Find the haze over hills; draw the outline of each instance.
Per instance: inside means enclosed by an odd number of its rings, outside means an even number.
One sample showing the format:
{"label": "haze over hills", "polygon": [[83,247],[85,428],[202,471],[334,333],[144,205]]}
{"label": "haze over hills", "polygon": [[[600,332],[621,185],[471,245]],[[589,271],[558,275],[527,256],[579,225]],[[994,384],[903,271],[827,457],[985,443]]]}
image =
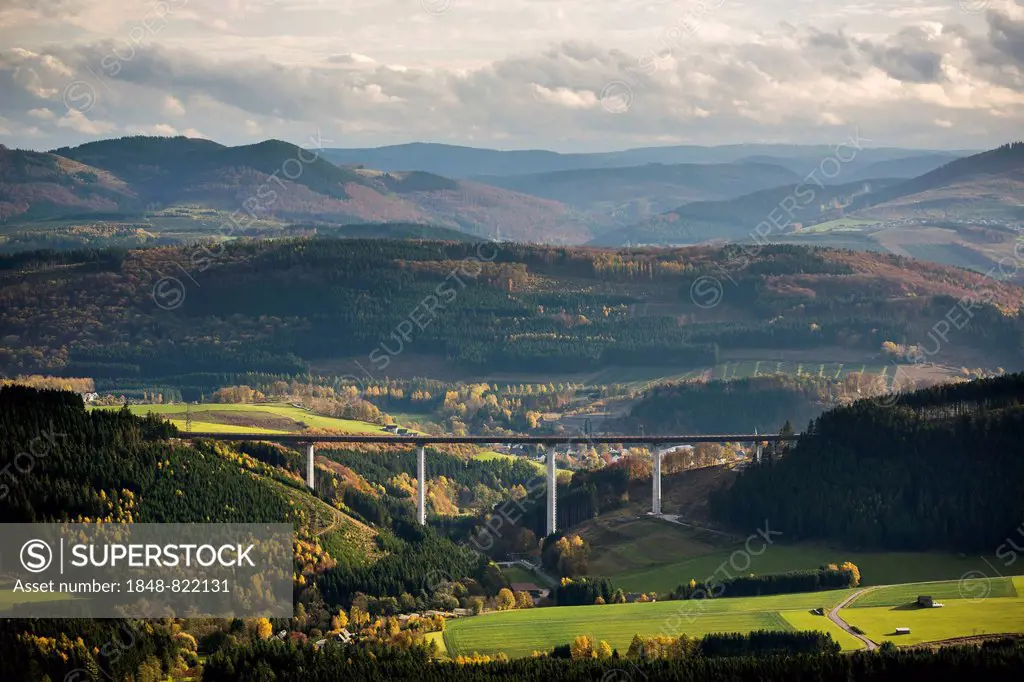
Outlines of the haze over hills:
{"label": "haze over hills", "polygon": [[[985,271],[1013,246],[1013,226],[1021,217],[1022,164],[1018,145],[958,159],[955,152],[927,152],[886,148],[858,150],[834,177],[807,178],[836,149],[823,145],[755,145],[662,147],[593,154],[562,154],[544,151],[501,151],[423,144],[364,150],[322,150],[321,155],[275,139],[236,147],[181,136],[114,138],[44,153],[4,149],[0,155],[0,219],[12,226],[0,244],[7,251],[43,246],[114,244],[130,246],[223,237],[217,229],[229,215],[246,216],[235,235],[276,236],[303,234],[331,225],[396,223],[425,226],[410,233],[444,239],[451,229],[475,237],[539,243],[605,246],[686,244],[752,240],[756,229],[769,240],[892,252]],[[378,161],[381,167],[335,165],[356,158]],[[538,173],[507,174],[518,168],[572,166]],[[444,168],[472,178],[456,179],[417,167]],[[380,236],[396,236],[404,231],[380,230]],[[506,174],[480,174],[486,168]]]}
{"label": "haze over hills", "polygon": [[[793,224],[813,224],[859,196],[899,183],[896,179],[852,182],[847,184],[818,186],[801,180],[797,182],[751,193],[732,199],[689,203],[636,224],[599,235],[589,244],[601,246],[619,246],[627,244],[694,244],[710,241],[750,241],[759,225],[766,239],[770,240],[794,229]],[[771,214],[782,226],[768,223]],[[780,207],[787,201],[785,212]]]}
{"label": "haze over hills", "polygon": [[1011,220],[1024,220],[1024,143],[1017,142],[972,156],[955,160],[937,169],[869,196],[858,197],[850,207],[851,212],[868,217],[875,217],[895,213],[927,217],[951,217],[967,220],[973,218],[991,218]]}
{"label": "haze over hills", "polygon": [[[637,148],[611,152],[575,153],[561,153],[544,150],[498,150],[431,143],[417,142],[408,144],[370,148],[324,149],[324,158],[341,165],[362,165],[383,170],[421,170],[459,178],[496,175],[500,176],[542,173],[566,170],[636,166],[654,163],[669,164],[699,163],[710,164],[753,162],[783,165],[804,175],[823,158],[834,153],[834,148],[827,145],[745,144],[714,146],[684,145]],[[873,163],[920,156],[948,156],[955,158],[973,153],[965,151],[933,152],[929,150],[866,147],[859,152],[854,168],[865,167]]]}
{"label": "haze over hills", "polygon": [[[628,244],[667,245],[725,241],[794,243],[891,252],[986,272],[1002,259],[1013,256],[1024,214],[1024,161],[1020,142],[969,157],[959,158],[912,179],[893,177],[837,182],[862,174],[843,166],[831,185],[811,176],[795,184],[767,189],[727,200],[687,203],[674,209],[598,235],[589,243],[596,246],[620,246]],[[873,171],[926,169],[945,157],[939,154],[877,163],[870,166]]]}
{"label": "haze over hills", "polygon": [[621,220],[635,220],[668,210],[683,203],[714,199],[722,199],[798,181],[803,177],[781,166],[750,162],[723,164],[686,164],[666,165],[659,163],[636,166],[569,170],[534,174],[502,176],[478,176],[473,180],[522,193],[552,199],[586,212]]}

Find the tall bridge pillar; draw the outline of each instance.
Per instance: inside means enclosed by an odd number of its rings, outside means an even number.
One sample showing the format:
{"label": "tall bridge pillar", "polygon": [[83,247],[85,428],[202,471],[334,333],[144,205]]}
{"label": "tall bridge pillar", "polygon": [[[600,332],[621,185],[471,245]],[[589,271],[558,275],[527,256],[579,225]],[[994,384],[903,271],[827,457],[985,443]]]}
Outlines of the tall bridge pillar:
{"label": "tall bridge pillar", "polygon": [[[551,448],[547,455],[547,532],[547,536],[555,533],[557,529],[557,481],[555,455],[555,449]],[[543,452],[544,447],[540,446]]]}
{"label": "tall bridge pillar", "polygon": [[417,522],[421,525],[426,525],[426,509],[425,505],[426,493],[426,477],[425,454],[425,446],[419,445],[417,453],[417,479],[418,483],[417,492]]}
{"label": "tall bridge pillar", "polygon": [[662,448],[659,444],[652,449],[653,468],[652,483],[652,513],[659,516],[662,512],[661,508],[662,504],[661,471],[662,465]]}
{"label": "tall bridge pillar", "polygon": [[314,444],[311,442],[306,445],[307,449],[307,485],[311,490],[315,490],[315,478],[314,455]]}

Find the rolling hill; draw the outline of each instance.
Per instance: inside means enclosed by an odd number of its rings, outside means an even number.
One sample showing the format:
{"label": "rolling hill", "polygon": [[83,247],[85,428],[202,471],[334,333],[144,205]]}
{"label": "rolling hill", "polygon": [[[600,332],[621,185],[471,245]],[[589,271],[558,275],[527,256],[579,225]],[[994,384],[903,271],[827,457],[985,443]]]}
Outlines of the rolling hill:
{"label": "rolling hill", "polygon": [[802,177],[784,167],[762,164],[684,164],[668,165],[653,163],[642,166],[569,170],[535,174],[504,176],[477,176],[475,180],[513,191],[554,200],[585,212],[630,222],[669,210],[684,203],[715,199],[723,199],[798,181]]}
{"label": "rolling hill", "polygon": [[935,153],[881,161],[868,164],[862,168],[854,170],[851,179],[856,180],[870,180],[874,178],[904,178],[909,179],[921,176],[962,157],[960,154],[948,153]]}
{"label": "rolling hill", "polygon": [[961,222],[982,219],[1017,221],[1024,219],[1024,142],[1016,142],[979,154],[955,160],[921,176],[883,189],[868,196],[858,197],[848,209],[858,216],[887,219],[895,217],[956,220]]}
{"label": "rolling hill", "polygon": [[954,343],[940,345],[942,362],[1012,368],[1019,364],[1021,289],[973,273],[893,256],[781,246],[763,248],[745,264],[737,247],[608,251],[508,244],[476,245],[454,242],[305,238],[231,242],[209,253],[192,247],[26,253],[0,257],[0,371],[11,375],[41,373],[92,377],[108,386],[151,385],[159,377],[177,377],[164,385],[224,385],[226,375],[262,372],[292,376],[331,366],[333,373],[365,376],[352,359],[379,378],[403,375],[397,368],[408,361],[410,377],[456,370],[485,379],[496,374],[576,377],[613,367],[659,367],[675,374],[716,365],[720,354],[743,351],[759,360],[798,350],[815,362],[858,362],[881,353],[882,342],[925,343],[932,326],[969,294],[992,305],[975,310]]}
{"label": "rolling hill", "polygon": [[133,137],[107,140],[54,150],[50,154],[4,150],[0,155],[0,214],[10,223],[31,223],[40,218],[132,222],[152,227],[152,213],[176,208],[196,211],[196,237],[221,235],[217,228],[232,214],[241,228],[276,226],[296,220],[341,224],[402,222],[449,228],[480,237],[502,236],[513,240],[576,244],[592,237],[595,221],[557,202],[466,181],[459,181],[424,172],[388,172],[338,167],[310,151],[276,139],[232,148],[207,140],[184,138]]}
{"label": "rolling hill", "polygon": [[[731,241],[748,242],[755,239],[755,228],[770,239],[794,230],[795,224],[812,224],[826,220],[857,197],[872,194],[901,181],[891,179],[818,186],[812,183],[802,182],[767,189],[726,200],[694,202],[630,226],[600,234],[588,243],[595,246],[618,246],[628,244],[695,244],[707,241]],[[773,215],[783,228],[770,224]],[[787,201],[789,210],[783,209]]]}
{"label": "rolling hill", "polygon": [[[468,178],[476,176],[536,174],[567,170],[641,166],[648,164],[688,164],[765,163],[787,167],[803,176],[835,151],[827,145],[741,144],[716,146],[680,145],[637,148],[611,152],[575,153],[560,153],[547,150],[495,150],[443,144],[417,142],[372,148],[328,149],[323,152],[328,160],[339,165],[363,165],[384,170],[420,170],[457,178]],[[962,156],[972,152],[951,151],[947,152],[891,148],[863,148],[850,168],[860,168],[873,163],[937,153]]]}
{"label": "rolling hill", "polygon": [[14,219],[43,219],[66,213],[99,213],[116,212],[125,207],[137,209],[142,207],[141,199],[128,184],[113,174],[74,160],[43,153],[10,149],[0,144],[0,225]]}

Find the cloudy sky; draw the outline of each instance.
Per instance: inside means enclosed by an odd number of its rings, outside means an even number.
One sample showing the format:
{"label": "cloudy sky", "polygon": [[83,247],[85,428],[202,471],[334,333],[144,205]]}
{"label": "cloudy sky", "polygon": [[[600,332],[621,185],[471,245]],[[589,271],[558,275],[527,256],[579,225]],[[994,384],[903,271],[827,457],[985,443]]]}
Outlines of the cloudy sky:
{"label": "cloudy sky", "polygon": [[186,134],[238,145],[273,137],[302,143],[319,131],[327,146],[352,147],[426,141],[504,148],[547,148],[566,151],[607,150],[649,145],[757,142],[834,143],[858,132],[873,145],[958,149],[984,148],[1022,137],[1024,126],[1024,0],[296,0],[0,0],[0,144],[41,150],[129,134]]}

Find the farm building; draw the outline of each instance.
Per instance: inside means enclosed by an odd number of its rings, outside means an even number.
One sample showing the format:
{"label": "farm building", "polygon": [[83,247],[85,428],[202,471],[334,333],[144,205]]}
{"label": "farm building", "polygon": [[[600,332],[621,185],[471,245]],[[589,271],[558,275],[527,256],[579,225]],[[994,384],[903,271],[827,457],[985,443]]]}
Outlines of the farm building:
{"label": "farm building", "polygon": [[513,592],[526,592],[532,598],[535,603],[540,599],[546,597],[550,594],[550,590],[540,587],[534,583],[530,582],[511,582],[510,587]]}

